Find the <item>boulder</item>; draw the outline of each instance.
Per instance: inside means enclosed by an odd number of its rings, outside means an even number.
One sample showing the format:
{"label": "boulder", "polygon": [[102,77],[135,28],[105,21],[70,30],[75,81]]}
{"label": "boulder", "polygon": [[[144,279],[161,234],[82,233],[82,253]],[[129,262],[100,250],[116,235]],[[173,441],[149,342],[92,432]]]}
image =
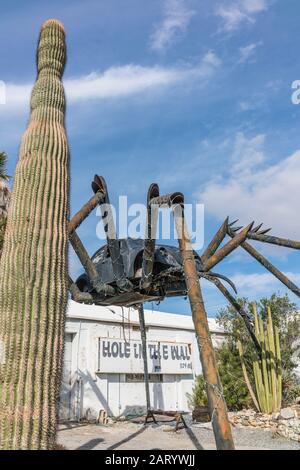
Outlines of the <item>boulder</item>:
{"label": "boulder", "polygon": [[279,416],[279,419],[293,419],[295,416],[295,411],[293,409],[288,407],[289,408],[285,408],[281,409]]}
{"label": "boulder", "polygon": [[209,410],[207,406],[200,406],[198,407],[197,407],[193,410],[192,415],[193,421],[200,422],[209,422],[210,420]]}

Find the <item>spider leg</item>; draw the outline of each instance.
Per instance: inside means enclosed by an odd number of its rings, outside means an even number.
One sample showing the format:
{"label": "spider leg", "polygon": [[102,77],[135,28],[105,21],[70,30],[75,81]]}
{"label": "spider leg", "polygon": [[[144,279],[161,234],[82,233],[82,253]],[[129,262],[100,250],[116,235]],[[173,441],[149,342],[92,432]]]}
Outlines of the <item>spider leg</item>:
{"label": "spider leg", "polygon": [[199,273],[199,276],[211,280],[210,277],[215,277],[221,279],[229,284],[235,293],[237,294],[237,290],[235,284],[227,277],[221,274],[210,271],[203,273]]}
{"label": "spider leg", "polygon": [[300,242],[298,241],[267,235],[266,234],[267,230],[268,231],[272,229],[267,229],[256,233],[251,231],[247,234],[247,238],[250,239],[262,242],[279,246],[281,246],[298,250],[300,250]]}
{"label": "spider leg", "polygon": [[[241,243],[242,248],[246,251],[262,265],[295,294],[296,296],[300,297],[300,289],[285,275],[279,270],[253,247],[246,240]],[[229,227],[228,231],[228,235],[234,240],[237,236],[233,233]],[[298,241],[293,243],[299,243]],[[282,245],[285,246],[287,245]]]}
{"label": "spider leg", "polygon": [[157,184],[152,183],[149,188],[147,198],[147,231],[145,239],[142,261],[142,276],[141,280],[140,285],[142,289],[147,289],[151,285],[154,260],[155,245],[157,224],[158,216],[158,206],[151,203],[152,199],[159,196],[159,188]]}
{"label": "spider leg", "polygon": [[[243,243],[243,241],[246,240],[247,234],[251,229],[253,225],[253,222],[236,235],[225,245],[216,252],[209,258],[203,263],[203,270],[208,271],[226,257],[230,253]],[[227,224],[227,230],[229,230],[229,226]]]}
{"label": "spider leg", "polygon": [[123,259],[120,250],[120,244],[118,239],[117,239],[115,227],[106,184],[105,179],[101,176],[95,175],[94,180],[92,183],[92,189],[96,195],[99,191],[104,195],[99,202],[100,207],[104,224],[104,228],[107,240],[107,243],[111,259],[114,274],[117,286],[121,292],[131,291],[133,288],[132,284],[126,276],[124,266]]}
{"label": "spider leg", "polygon": [[227,299],[237,312],[242,318],[258,353],[261,357],[261,347],[259,342],[256,337],[251,324],[248,317],[247,313],[244,309],[238,302],[235,297],[234,298],[218,278],[212,277],[211,276],[210,281],[213,282],[223,295]]}
{"label": "spider leg", "polygon": [[89,304],[93,303],[93,297],[90,293],[86,292],[82,292],[74,282],[70,276],[69,277],[69,290],[72,296],[72,299],[76,302],[81,303],[85,303]]}
{"label": "spider leg", "polygon": [[208,323],[196,266],[194,252],[191,245],[184,218],[183,196],[180,201],[178,197],[176,202],[172,204],[178,237],[178,241],[183,264],[188,297],[190,302],[202,366],[203,373],[206,384],[207,395],[214,434],[218,450],[225,450],[234,449],[234,443],[233,441],[224,398],[222,392],[222,385],[218,374],[217,365],[212,342],[210,335]]}
{"label": "spider leg", "polygon": [[149,373],[148,369],[147,350],[147,344],[146,331],[143,302],[140,304],[136,306],[139,314],[140,329],[141,331],[142,353],[144,369],[145,390],[146,394],[146,406],[147,408],[146,419],[151,411],[150,393],[149,388]]}
{"label": "spider leg", "polygon": [[201,259],[204,264],[214,253],[215,253],[225,237],[226,237],[227,233],[227,225],[228,227],[229,218],[227,217],[221,226],[216,233],[204,252],[201,256]]}
{"label": "spider leg", "polygon": [[[114,295],[114,289],[110,286],[103,283],[101,281],[94,265],[83,245],[83,244],[76,232],[76,230],[92,211],[104,198],[104,193],[98,190],[93,197],[76,213],[68,224],[69,240],[73,248],[82,264],[93,287],[98,294],[107,295]],[[81,292],[77,285],[76,285],[69,276],[69,289],[74,300],[80,302],[92,303],[92,295],[86,292]]]}
{"label": "spider leg", "polygon": [[115,293],[115,289],[111,286],[107,284],[103,283],[99,277],[98,273],[94,264],[90,258],[81,240],[74,229],[69,235],[69,239],[71,244],[81,263],[84,268],[89,279],[93,287],[97,293],[105,296],[109,295],[111,296]]}
{"label": "spider leg", "polygon": [[149,187],[147,199],[147,231],[143,254],[141,287],[146,290],[151,285],[153,266],[154,262],[155,240],[156,231],[157,227],[158,211],[159,208],[164,206],[171,207],[174,202],[183,200],[183,194],[178,192],[160,196],[159,193],[159,188],[157,184],[153,183]]}
{"label": "spider leg", "polygon": [[78,212],[74,215],[69,223],[68,230],[69,228],[69,233],[72,232],[78,228],[81,224],[95,208],[104,198],[104,194],[100,191],[98,191]]}

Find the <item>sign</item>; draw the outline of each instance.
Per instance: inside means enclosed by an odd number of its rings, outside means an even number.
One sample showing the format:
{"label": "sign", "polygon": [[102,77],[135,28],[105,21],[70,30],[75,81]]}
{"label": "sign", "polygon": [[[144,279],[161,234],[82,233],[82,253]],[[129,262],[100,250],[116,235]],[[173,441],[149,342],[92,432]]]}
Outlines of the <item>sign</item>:
{"label": "sign", "polygon": [[[98,368],[100,373],[144,373],[144,368],[142,354],[142,345],[141,341],[132,341],[126,342],[123,340],[108,338],[99,338],[99,363]],[[183,343],[161,342],[148,341],[147,343],[148,373],[175,374],[192,374],[191,345]]]}

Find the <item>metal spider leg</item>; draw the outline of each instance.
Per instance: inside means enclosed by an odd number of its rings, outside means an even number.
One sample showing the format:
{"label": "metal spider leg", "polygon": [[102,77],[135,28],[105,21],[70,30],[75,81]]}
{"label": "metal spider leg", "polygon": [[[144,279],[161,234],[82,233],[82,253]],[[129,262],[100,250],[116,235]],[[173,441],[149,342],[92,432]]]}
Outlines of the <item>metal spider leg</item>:
{"label": "metal spider leg", "polygon": [[[300,297],[300,289],[285,275],[279,270],[253,247],[246,240],[241,243],[242,248],[246,251],[262,265],[270,272],[298,297]],[[236,238],[235,233],[228,227],[228,234],[232,239]]]}
{"label": "metal spider leg", "polygon": [[[114,291],[112,287],[101,282],[101,281],[95,267],[76,232],[76,230],[87,217],[104,198],[104,193],[98,190],[93,197],[76,213],[68,224],[69,240],[73,247],[87,274],[92,285],[98,294],[113,295]],[[78,302],[87,303],[93,303],[93,296],[87,292],[82,292],[69,276],[69,289],[73,299]]]}
{"label": "metal spider leg", "polygon": [[78,228],[81,224],[95,208],[104,198],[104,194],[100,191],[98,191],[78,212],[74,215],[68,225],[69,233],[71,233]]}
{"label": "metal spider leg", "polygon": [[[208,271],[226,257],[230,253],[243,243],[243,241],[246,240],[247,234],[253,226],[253,222],[240,232],[231,240],[225,245],[221,248],[203,263],[203,267],[204,271]],[[229,226],[227,224],[227,230],[229,230]]]}
{"label": "metal spider leg", "polygon": [[[148,369],[147,350],[146,327],[145,325],[144,308],[142,303],[137,306],[139,315],[139,319],[141,332],[142,352],[143,361],[144,367],[144,379],[145,383],[146,401],[146,414],[145,425],[147,422],[150,414],[152,414],[151,409],[150,395],[149,384],[149,373]],[[152,417],[155,423],[156,421],[153,415]]]}
{"label": "metal spider leg", "polygon": [[93,302],[93,298],[91,294],[87,292],[82,292],[74,282],[70,276],[69,277],[69,290],[74,301],[80,303],[92,304]]}
{"label": "metal spider leg", "polygon": [[95,175],[94,180],[92,183],[92,188],[95,194],[99,192],[103,193],[104,197],[99,202],[100,207],[104,224],[104,228],[107,240],[107,243],[112,265],[116,283],[121,292],[132,291],[133,289],[132,283],[127,278],[125,274],[124,266],[120,248],[120,243],[117,237],[115,227],[106,184],[105,179],[101,176]]}
{"label": "metal spider leg", "polygon": [[259,355],[261,356],[261,347],[259,342],[256,337],[254,332],[253,327],[250,321],[247,313],[242,306],[238,302],[235,297],[231,295],[231,294],[222,283],[220,280],[214,277],[210,279],[216,286],[224,296],[230,303],[241,317],[243,320],[251,338]]}
{"label": "metal spider leg", "polygon": [[149,186],[147,201],[147,230],[142,259],[142,276],[140,285],[142,289],[148,289],[151,285],[154,260],[155,244],[156,238],[155,240],[157,225],[159,207],[171,207],[173,203],[183,201],[183,194],[178,192],[160,196],[159,193],[159,188],[155,182]]}
{"label": "metal spider leg", "polygon": [[191,307],[193,320],[201,359],[203,373],[206,385],[208,400],[213,429],[217,447],[218,450],[230,450],[234,449],[234,445],[224,397],[222,391],[222,387],[218,373],[216,360],[210,333],[200,285],[194,256],[184,218],[183,197],[181,202],[173,205],[173,208],[178,239],[183,265],[188,295]]}
{"label": "metal spider leg", "polygon": [[88,254],[82,242],[74,229],[69,235],[69,240],[81,263],[84,268],[87,275],[93,287],[97,293],[107,296],[112,296],[115,292],[113,287],[102,282],[99,276],[95,266]]}
{"label": "metal spider leg", "polygon": [[227,228],[229,220],[228,216],[219,229],[216,233],[204,252],[201,256],[201,259],[203,263],[207,262],[208,259],[215,253],[227,234]]}
{"label": "metal spider leg", "polygon": [[300,250],[300,242],[298,241],[283,238],[267,235],[265,234],[271,230],[272,229],[266,229],[266,230],[255,232],[256,231],[251,231],[247,234],[247,238],[249,239],[275,245],[289,248],[293,249]]}
{"label": "metal spider leg", "polygon": [[147,225],[146,229],[147,231],[145,239],[142,261],[142,276],[141,280],[140,285],[142,289],[146,289],[150,287],[152,280],[152,274],[153,270],[154,258],[156,235],[157,224],[158,216],[158,206],[151,203],[152,199],[159,196],[159,188],[157,184],[152,183],[149,188],[147,198]]}

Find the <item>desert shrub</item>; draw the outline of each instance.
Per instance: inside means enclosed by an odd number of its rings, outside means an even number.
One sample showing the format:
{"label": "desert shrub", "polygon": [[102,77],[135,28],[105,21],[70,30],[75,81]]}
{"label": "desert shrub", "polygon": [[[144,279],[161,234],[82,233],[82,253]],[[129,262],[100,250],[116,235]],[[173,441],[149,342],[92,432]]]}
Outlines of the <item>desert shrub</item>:
{"label": "desert shrub", "polygon": [[187,394],[188,400],[188,404],[189,408],[194,409],[197,407],[202,406],[206,406],[208,402],[207,401],[206,388],[204,379],[203,375],[198,375],[196,378],[194,386],[191,394]]}

